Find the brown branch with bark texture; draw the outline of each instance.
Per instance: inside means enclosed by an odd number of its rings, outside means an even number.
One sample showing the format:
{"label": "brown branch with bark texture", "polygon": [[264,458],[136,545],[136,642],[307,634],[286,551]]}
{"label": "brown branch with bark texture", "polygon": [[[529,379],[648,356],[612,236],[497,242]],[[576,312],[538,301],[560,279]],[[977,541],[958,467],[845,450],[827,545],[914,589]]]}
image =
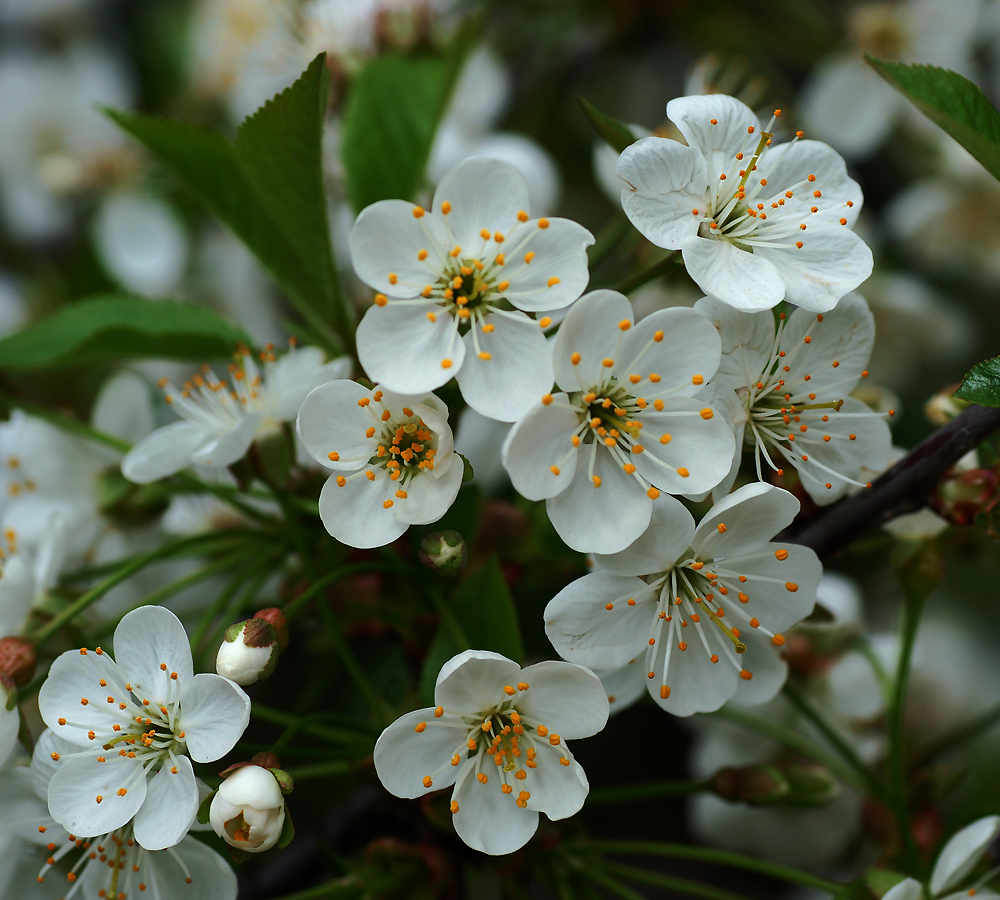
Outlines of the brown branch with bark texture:
{"label": "brown branch with bark texture", "polygon": [[821,558],[830,557],[864,534],[901,515],[919,510],[928,504],[931,492],[944,474],[965,454],[976,447],[1000,428],[1000,409],[975,405],[968,408],[925,440],[873,483],[871,489],[847,498],[828,508],[817,518],[801,526],[794,524],[783,534],[784,539],[813,548]]}

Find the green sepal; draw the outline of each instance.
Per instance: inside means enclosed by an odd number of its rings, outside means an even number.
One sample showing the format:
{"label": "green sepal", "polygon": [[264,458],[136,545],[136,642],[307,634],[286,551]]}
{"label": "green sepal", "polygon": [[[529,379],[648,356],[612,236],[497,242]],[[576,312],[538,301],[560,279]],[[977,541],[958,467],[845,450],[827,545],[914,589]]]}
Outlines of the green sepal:
{"label": "green sepal", "polygon": [[285,770],[274,768],[269,768],[268,771],[273,775],[279,786],[283,794],[288,795],[294,791],[294,781],[291,775]]}
{"label": "green sepal", "polygon": [[213,791],[202,801],[199,807],[196,818],[197,822],[201,825],[205,825],[209,824],[210,818],[210,808],[217,791]]}
{"label": "green sepal", "polygon": [[238,864],[242,864],[251,858],[252,854],[248,852],[227,844],[232,860]]}
{"label": "green sepal", "polygon": [[620,120],[604,114],[582,97],[576,97],[585,115],[598,134],[605,142],[619,153],[638,140],[628,125]]}
{"label": "green sepal", "polygon": [[903,873],[889,869],[881,869],[872,867],[865,872],[864,880],[871,893],[877,898],[883,897],[887,892],[907,878]]}
{"label": "green sepal", "polygon": [[464,455],[457,453],[457,454],[461,459],[463,463],[463,474],[462,483],[464,484],[473,480],[474,476],[474,470],[472,464]]}
{"label": "green sepal", "polygon": [[280,836],[276,845],[278,849],[283,849],[292,841],[295,835],[295,831],[291,816],[287,804],[285,804],[285,815]]}

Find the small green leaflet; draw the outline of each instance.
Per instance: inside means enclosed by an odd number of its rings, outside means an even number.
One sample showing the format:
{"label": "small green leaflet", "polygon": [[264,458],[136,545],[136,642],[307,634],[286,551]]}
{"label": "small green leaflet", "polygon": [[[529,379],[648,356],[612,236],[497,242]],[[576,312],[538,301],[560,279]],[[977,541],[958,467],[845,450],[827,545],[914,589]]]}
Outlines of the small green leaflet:
{"label": "small green leaflet", "polygon": [[22,331],[0,339],[0,368],[38,368],[85,362],[102,362],[143,357],[204,361],[208,359],[229,357],[240,343],[252,343],[245,332],[208,309],[191,303],[169,300],[158,301],[126,296],[100,296],[66,306],[53,315]]}
{"label": "small green leaflet", "polygon": [[928,65],[912,65],[885,62],[869,55],[866,60],[885,80],[902,93],[928,117],[948,133],[985,167],[995,178],[1000,179],[1000,115],[976,84],[956,72]]}
{"label": "small green leaflet", "polygon": [[627,147],[636,142],[637,139],[628,125],[620,120],[604,114],[582,97],[577,97],[578,101],[584,113],[600,137],[620,154]]}
{"label": "small green leaflet", "polygon": [[1000,407],[1000,357],[994,357],[978,364],[966,374],[961,385],[954,395],[959,399],[985,406],[994,407]]}

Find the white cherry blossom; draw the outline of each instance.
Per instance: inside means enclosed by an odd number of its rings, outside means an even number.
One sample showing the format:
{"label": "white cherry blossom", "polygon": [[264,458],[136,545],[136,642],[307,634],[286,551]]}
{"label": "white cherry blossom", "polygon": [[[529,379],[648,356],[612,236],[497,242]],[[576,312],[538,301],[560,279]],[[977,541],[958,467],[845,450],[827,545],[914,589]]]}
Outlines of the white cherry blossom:
{"label": "white cherry blossom", "polygon": [[886,469],[892,440],[886,420],[849,394],[868,373],[866,368],[875,337],[873,318],[862,296],[850,293],[831,313],[816,314],[801,308],[776,324],[771,312],[741,313],[712,298],[701,299],[694,307],[716,325],[722,340],[722,363],[705,398],[728,417],[735,431],[738,450],[729,475],[716,490],[717,497],[729,490],[735,479],[744,447],[753,448],[758,479],[764,478],[762,463],[780,474],[786,464],[796,469],[804,487],[818,505],[833,503],[853,487],[866,487],[865,474]]}
{"label": "white cherry blossom", "polygon": [[559,393],[546,395],[511,431],[503,446],[503,462],[518,492],[530,500],[546,499],[549,518],[565,543],[582,552],[615,552],[624,549],[644,532],[660,494],[709,492],[729,470],[734,449],[732,431],[707,402],[695,398],[717,371],[720,355],[718,335],[696,311],[676,308],[655,312],[636,324],[627,297],[604,289],[590,293],[577,302],[562,323],[554,343],[554,364]]}
{"label": "white cherry blossom", "polygon": [[997,900],[1000,894],[985,885],[996,872],[993,868],[986,876],[967,888],[959,890],[958,887],[975,867],[1000,832],[1000,816],[992,815],[977,820],[961,830],[948,841],[937,856],[926,888],[913,878],[907,878],[896,885],[884,895],[885,900],[923,900],[929,896],[932,900],[955,900],[974,896],[980,900]]}
{"label": "white cherry blossom", "polygon": [[406,714],[383,731],[375,746],[374,759],[377,774],[387,790],[399,797],[412,798],[455,785],[450,806],[457,835],[470,847],[495,856],[514,852],[530,840],[538,825],[539,811],[556,821],[573,815],[582,807],[590,788],[586,776],[565,741],[590,736],[604,729],[609,714],[607,697],[599,678],[588,669],[558,661],[546,661],[524,668],[496,653],[468,649],[445,664],[437,677],[434,706]]}
{"label": "white cherry blossom", "polygon": [[133,482],[148,483],[173,474],[192,465],[223,468],[243,458],[254,441],[279,432],[283,423],[292,422],[307,394],[318,385],[349,374],[350,361],[344,357],[326,363],[321,349],[310,347],[300,349],[293,347],[279,359],[270,348],[260,354],[263,365],[262,372],[248,349],[240,350],[239,363],[230,365],[230,383],[220,379],[206,366],[179,390],[165,379],[160,382],[166,400],[182,420],[158,429],[134,446],[121,461],[122,474]]}
{"label": "white cherry blossom", "polygon": [[621,195],[624,211],[634,226],[656,246],[681,251],[687,271],[703,291],[740,310],[751,311],[771,308],[783,299],[816,312],[828,311],[872,273],[872,252],[850,228],[860,211],[863,196],[857,183],[848,177],[843,159],[828,145],[796,136],[790,143],[770,146],[776,115],[764,131],[752,109],[732,97],[718,94],[677,98],[668,102],[667,113],[688,143],[648,136],[627,147],[619,159],[617,173],[624,183]]}
{"label": "white cherry blossom", "polygon": [[238,686],[215,674],[194,674],[187,634],[177,617],[163,607],[145,606],[127,614],[114,633],[115,662],[100,648],[67,651],[56,659],[38,696],[43,720],[59,737],[77,746],[54,774],[48,790],[49,809],[54,819],[76,836],[89,837],[115,831],[132,822],[135,839],[146,850],[160,850],[180,842],[194,821],[199,803],[199,792],[191,761],[212,762],[233,748],[249,722],[250,700]]}
{"label": "white cherry blossom", "polygon": [[238,769],[224,779],[212,801],[210,809],[210,823],[216,834],[230,844],[247,852],[265,852],[279,841],[286,815],[284,796],[274,775],[262,766],[250,765]]}
{"label": "white cherry blossom", "polygon": [[334,471],[324,486],[319,501],[319,514],[328,532],[343,543],[360,548],[380,547],[399,538],[411,524],[427,524],[437,521],[450,508],[463,482],[464,463],[454,451],[454,440],[446,405],[434,395],[401,396],[379,387],[370,390],[353,381],[341,380],[327,383],[313,390],[303,403],[297,421],[297,431],[307,452],[325,467]]}
{"label": "white cherry blossom", "polygon": [[511,164],[494,159],[471,158],[454,167],[438,184],[430,210],[399,200],[378,201],[361,212],[350,235],[351,258],[357,275],[379,294],[357,328],[358,357],[370,377],[390,390],[415,395],[441,387],[454,375],[467,403],[484,415],[503,421],[517,421],[551,386],[554,373],[543,330],[552,320],[528,316],[565,308],[580,296],[589,280],[586,249],[595,240],[588,230],[567,219],[530,218],[527,186],[521,173]]}
{"label": "white cherry blossom", "polygon": [[16,851],[11,880],[3,896],[70,900],[79,894],[87,898],[151,896],[179,900],[237,900],[237,881],[234,871],[217,852],[188,835],[174,847],[150,852],[137,843],[132,824],[87,839],[72,835],[52,819],[45,805],[49,783],[77,748],[46,730],[37,741],[31,767],[10,767],[0,773],[0,833],[6,832],[16,843],[10,849]]}
{"label": "white cherry blossom", "polygon": [[652,521],[639,539],[622,553],[594,556],[599,569],[570,584],[549,603],[544,613],[546,633],[559,654],[567,660],[603,670],[621,669],[644,650],[648,692],[663,709],[680,716],[716,710],[735,695],[743,703],[761,703],[773,697],[785,680],[787,668],[776,649],[786,642],[781,632],[808,615],[814,605],[822,568],[812,549],[768,540],[788,525],[800,509],[798,501],[789,493],[765,484],[746,485],[714,506],[697,527],[683,503],[665,496],[653,508]]}

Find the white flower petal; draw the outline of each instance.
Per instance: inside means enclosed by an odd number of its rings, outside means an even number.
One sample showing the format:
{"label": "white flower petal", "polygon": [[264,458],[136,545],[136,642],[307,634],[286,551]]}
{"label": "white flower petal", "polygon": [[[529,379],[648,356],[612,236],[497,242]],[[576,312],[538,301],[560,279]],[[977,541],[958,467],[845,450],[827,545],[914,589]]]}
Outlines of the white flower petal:
{"label": "white flower petal", "polygon": [[761,127],[758,118],[748,106],[735,98],[724,94],[715,93],[689,96],[672,99],[667,105],[667,116],[678,128],[690,146],[699,150],[709,159],[712,174],[730,170],[732,157],[738,152],[752,150],[757,146]]}
{"label": "white flower petal", "polygon": [[586,249],[594,243],[594,237],[586,228],[568,219],[552,218],[527,221],[511,240],[511,248],[502,275],[511,285],[503,294],[515,306],[523,310],[537,312],[563,309],[579,297],[590,282]]}
{"label": "white flower petal", "polygon": [[[639,537],[649,524],[653,502],[633,476],[627,475],[618,460],[602,445],[595,449],[584,448],[569,486],[562,492],[546,501],[547,510],[550,520],[565,543],[579,552],[614,553],[624,549]],[[599,488],[594,486],[593,476],[598,479]]]}
{"label": "white flower petal", "polygon": [[24,624],[35,594],[36,586],[31,570],[21,553],[8,558],[4,563],[0,583],[0,637],[19,634]]}
{"label": "white flower petal", "polygon": [[[549,819],[555,821],[573,816],[582,809],[589,791],[589,782],[583,769],[564,746],[553,746],[541,739],[537,744],[536,760],[537,767],[525,783],[531,796],[527,802],[528,809],[544,812]],[[568,765],[561,763],[564,759],[568,761]]]}
{"label": "white flower petal", "polygon": [[[402,200],[383,200],[369,206],[360,212],[348,240],[353,267],[358,277],[376,291],[398,297],[414,297],[436,279],[436,268],[449,244],[447,231],[435,214],[426,214],[419,218],[413,215],[414,205]],[[418,252],[425,249],[430,253],[426,261],[418,260]],[[396,275],[396,281],[392,282],[389,275]]]}
{"label": "white flower petal", "polygon": [[[822,574],[822,567],[814,551],[809,548],[789,543],[767,543],[751,554],[732,558],[717,558],[712,565],[717,574],[728,572],[720,581],[729,591],[729,599],[732,604],[734,593],[741,592],[749,598],[741,607],[747,615],[757,618],[762,626],[773,632],[781,632],[807,616],[815,605],[817,588]],[[747,577],[747,582],[738,582],[738,574]]]}
{"label": "white flower petal", "polygon": [[121,464],[122,474],[130,481],[141,484],[149,483],[173,474],[191,465],[192,455],[214,439],[214,435],[203,427],[187,421],[179,421],[154,431],[132,448],[124,457]]}
{"label": "white flower petal", "polygon": [[[377,774],[385,789],[396,796],[410,799],[453,785],[460,768],[448,765],[453,754],[460,753],[463,766],[467,764],[464,732],[449,725],[439,725],[432,707],[407,713],[386,728],[377,740],[374,750],[374,763]],[[422,778],[433,775],[433,787],[424,787]],[[421,722],[427,726],[419,733],[415,730]],[[442,766],[447,766],[440,774],[436,774]]]}
{"label": "white flower petal", "polygon": [[692,543],[694,551],[701,559],[726,558],[754,552],[789,525],[799,512],[800,502],[790,493],[777,487],[754,482],[744,486],[727,496],[713,507],[698,525]]}
{"label": "white flower petal", "polygon": [[[791,371],[786,376],[786,387],[797,401],[804,393],[813,392],[827,400],[840,399],[852,391],[867,365],[874,346],[875,336],[874,318],[864,298],[856,293],[849,293],[842,298],[835,309],[823,315],[822,321],[810,310],[798,309],[788,317],[779,345],[791,359]],[[811,376],[808,382],[802,380],[805,375]],[[835,391],[831,397],[826,396],[827,391]],[[810,340],[808,346],[803,342],[807,336]]]}
{"label": "white flower petal", "polygon": [[347,355],[326,363],[323,351],[316,347],[305,347],[291,350],[276,361],[266,376],[265,385],[269,397],[273,404],[270,414],[277,421],[293,421],[306,396],[316,387],[330,381],[348,378],[351,372],[352,362]]}
{"label": "white flower petal", "polygon": [[319,500],[319,514],[327,531],[338,540],[352,547],[363,548],[379,547],[393,542],[407,530],[408,524],[400,521],[384,503],[389,500],[395,501],[396,484],[383,471],[372,483],[363,475],[351,478],[342,486],[338,486],[335,475],[328,479],[323,488]]}
{"label": "white flower petal", "polygon": [[[147,787],[141,760],[120,756],[116,752],[108,751],[105,762],[98,762],[97,754],[65,760],[49,782],[48,805],[51,816],[70,833],[83,838],[105,834],[123,826],[135,816],[145,799]],[[127,792],[123,795],[118,794],[121,789]]]}
{"label": "white flower petal", "polygon": [[[307,452],[318,462],[328,468],[353,471],[374,456],[378,445],[377,436],[367,437],[366,430],[377,422],[371,412],[359,405],[359,401],[370,401],[372,391],[349,379],[329,382],[312,390],[303,402],[297,418],[297,432]],[[330,452],[336,453],[339,459],[330,460]]]}
{"label": "white flower petal", "polygon": [[185,756],[177,756],[173,761],[165,760],[158,773],[149,780],[147,787],[147,795],[134,820],[135,840],[147,850],[160,850],[176,845],[186,836],[197,815],[199,804],[199,791],[190,760]]}
{"label": "white flower petal", "polygon": [[[820,222],[800,234],[803,247],[792,246],[785,248],[760,246],[755,249],[754,257],[771,263],[778,271],[785,287],[784,300],[814,312],[825,312],[834,308],[841,297],[856,288],[870,276],[873,268],[872,252],[859,236],[841,224],[828,225]],[[711,292],[699,281],[706,293]]]}
{"label": "white flower petal", "polygon": [[181,709],[176,728],[177,732],[183,731],[189,754],[195,762],[212,762],[222,757],[234,747],[249,723],[251,702],[249,698],[240,687],[226,679],[212,673],[202,673],[181,684]]}
{"label": "white flower petal", "polygon": [[97,430],[114,435],[134,444],[152,432],[155,426],[149,386],[143,378],[131,371],[123,370],[108,378],[102,385],[91,412],[91,422]]}
{"label": "white flower petal", "polygon": [[897,884],[887,892],[883,896],[882,900],[923,900],[924,894],[922,885],[917,881],[911,878],[907,878]]}
{"label": "white flower petal", "polygon": [[448,243],[460,246],[464,256],[483,258],[485,246],[496,246],[491,242],[485,242],[479,233],[484,230],[494,234],[506,235],[518,225],[518,212],[529,212],[529,204],[527,182],[514,165],[500,160],[474,157],[458,164],[440,180],[434,195],[433,213],[436,217],[445,201],[451,205],[451,213],[441,217],[448,232]]}
{"label": "white flower petal", "polygon": [[671,494],[696,494],[714,489],[731,469],[735,452],[735,439],[729,423],[700,399],[678,396],[665,401],[661,412],[649,406],[636,417],[645,426],[641,433],[643,453],[631,453],[630,460],[636,467],[639,474],[656,487]]}
{"label": "white flower petal", "polygon": [[456,377],[463,397],[473,409],[491,418],[512,423],[524,417],[552,387],[554,376],[551,351],[542,330],[536,322],[521,314],[488,317],[494,327],[488,334],[477,329],[476,339],[481,353],[489,353],[489,359],[479,358],[471,332],[463,338],[466,348],[465,360]]}
{"label": "white flower petal", "polygon": [[503,855],[515,852],[527,843],[535,833],[538,823],[538,812],[533,809],[522,809],[515,804],[516,794],[507,795],[501,792],[502,781],[496,772],[496,768],[490,760],[488,768],[483,766],[488,778],[487,784],[481,784],[471,773],[453,792],[453,801],[459,805],[459,811],[453,815],[454,827],[460,838],[471,848],[490,855]]}
{"label": "white flower petal", "polygon": [[[775,328],[773,315],[767,311],[752,313],[740,312],[729,305],[711,297],[705,297],[698,301],[694,308],[708,319],[718,331],[721,339],[721,360],[719,368],[713,379],[714,384],[722,384],[734,390],[753,384],[770,365]],[[796,310],[789,319],[789,323],[797,314]]]}
{"label": "white flower petal", "polygon": [[[623,376],[628,372],[631,391],[652,401],[656,397],[670,395],[693,396],[716,374],[721,356],[721,343],[719,334],[703,315],[690,308],[669,308],[652,313],[628,331],[621,342],[615,369]],[[660,377],[655,383],[648,380],[652,373]],[[642,380],[632,382],[632,376],[639,376]],[[660,332],[660,341],[655,339]]]}
{"label": "white flower petal", "polygon": [[618,178],[626,183],[621,192],[622,207],[629,220],[638,231],[655,245],[668,249],[680,249],[685,242],[697,234],[701,215],[707,211],[709,178],[705,158],[696,150],[671,140],[657,137],[643,138],[626,148],[619,158],[616,169]]}
{"label": "white flower petal", "polygon": [[[391,298],[384,307],[372,306],[364,316],[357,330],[357,343],[360,362],[372,380],[401,393],[416,394],[430,391],[444,384],[462,368],[467,349],[458,335],[455,318],[430,301],[413,304],[394,303]],[[443,360],[451,360],[448,368],[442,365]]]}
{"label": "white flower petal", "polygon": [[[394,504],[391,508],[393,515],[400,521],[407,524],[424,525],[438,521],[448,510],[454,502],[463,482],[464,468],[459,459],[456,464],[450,465],[440,478],[435,478],[431,472],[419,473],[401,486],[407,493],[406,499],[393,495]],[[400,484],[389,481],[395,488]]]}
{"label": "white flower petal", "polygon": [[598,571],[585,576],[567,586],[548,603],[543,614],[546,634],[560,656],[574,663],[600,669],[616,669],[626,665],[647,648],[650,628],[654,618],[659,589],[651,590],[641,579]]}
{"label": "white flower petal", "polygon": [[553,346],[555,381],[565,391],[589,390],[602,382],[606,376],[608,367],[602,365],[606,359],[614,360],[624,335],[618,324],[626,321],[630,327],[634,320],[631,305],[624,295],[608,290],[598,290],[585,295],[576,302],[561,324]]}
{"label": "white flower petal", "polygon": [[[825,505],[835,502],[857,484],[849,479],[860,480],[864,470],[871,472],[882,472],[887,468],[891,446],[891,436],[887,422],[859,400],[847,396],[840,411],[829,410],[829,423],[814,420],[810,422],[810,433],[828,434],[832,436],[831,442],[822,441],[817,434],[812,442],[802,447],[809,459],[803,462],[800,458],[795,461],[803,485],[817,505]],[[850,440],[849,434],[856,434],[855,440]]]}
{"label": "white flower petal", "polygon": [[488,709],[495,705],[503,694],[504,686],[517,684],[521,670],[517,664],[499,654],[488,651],[468,650],[455,656],[443,666],[438,675],[435,688],[435,703],[442,706],[447,710],[461,714]]}
{"label": "white flower petal", "polygon": [[933,896],[937,896],[954,887],[972,870],[986,849],[1000,832],[1000,816],[993,815],[982,818],[963,828],[949,840],[941,851],[935,863],[930,880],[930,891]]}
{"label": "white flower petal", "polygon": [[[688,628],[674,628],[668,670],[666,680],[663,675],[665,656],[670,643],[669,626],[664,626],[656,645],[650,670],[656,674],[646,682],[649,694],[660,707],[677,716],[688,716],[696,713],[716,711],[735,694],[741,678],[725,655],[725,646],[732,647],[728,638],[706,620],[699,623],[689,622]],[[670,695],[666,698],[660,697],[664,679]],[[707,652],[702,641],[703,635],[710,646]],[[715,664],[710,659],[712,652],[719,658]],[[686,649],[679,649],[683,643]]]}
{"label": "white flower petal", "polygon": [[250,412],[243,416],[233,429],[213,440],[192,454],[191,462],[196,465],[224,469],[244,457],[255,439],[258,429],[265,420],[264,412]]}
{"label": "white flower petal", "polygon": [[[106,654],[99,657],[93,652],[83,655],[77,650],[63,652],[54,662],[39,692],[39,710],[45,723],[60,738],[76,745],[96,749],[95,741],[88,736],[90,732],[108,734],[114,721],[119,721],[107,708],[104,697],[111,694],[120,699],[127,698],[126,677]],[[108,683],[105,687],[99,683],[102,679]],[[61,718],[66,724],[60,725]]]}
{"label": "white flower petal", "polygon": [[782,688],[788,676],[788,666],[782,657],[781,652],[771,641],[769,637],[750,627],[742,627],[740,638],[746,645],[748,650],[740,658],[743,665],[753,675],[750,680],[739,679],[737,690],[729,702],[737,706],[756,706],[766,703],[774,698]]}
{"label": "white flower petal", "polygon": [[681,249],[688,274],[704,292],[741,311],[754,312],[772,308],[785,297],[786,289],[782,271],[761,252],[750,253],[737,247],[729,241],[711,238],[691,237],[685,241]]}
{"label": "white flower petal", "polygon": [[[579,425],[579,414],[568,406],[567,394],[555,394],[551,405],[539,404],[513,426],[503,444],[502,453],[503,463],[517,491],[529,500],[541,500],[554,496],[569,486],[576,470],[579,451],[574,448],[571,440]],[[553,465],[560,472],[557,476],[552,470]]]}
{"label": "white flower petal", "polygon": [[193,663],[189,640],[183,625],[173,613],[164,607],[146,606],[132,611],[122,618],[115,631],[114,638],[115,659],[120,670],[127,678],[136,697],[163,703],[171,691],[171,675],[176,672],[180,683],[188,681],[193,675]]}
{"label": "white flower petal", "polygon": [[595,554],[595,561],[601,568],[614,574],[639,576],[661,572],[670,569],[690,545],[695,531],[694,519],[682,503],[670,496],[663,496],[654,501],[651,520],[648,527],[638,539],[627,548],[619,553],[607,555]]}
{"label": "white flower petal", "polygon": [[[3,828],[0,832],[0,846],[5,841],[8,832],[31,844],[43,847],[51,842],[59,844],[67,838],[58,825],[53,827],[44,798],[45,794],[39,795],[34,788],[32,773],[28,768],[21,766],[10,766],[0,770],[0,796],[2,800]],[[44,833],[37,830],[36,822],[46,822],[46,829]],[[0,890],[4,890],[4,876],[0,873]],[[11,897],[9,893],[3,893],[4,897]]]}
{"label": "white flower petal", "polygon": [[547,660],[522,669],[519,679],[530,686],[518,695],[517,706],[518,711],[535,719],[566,740],[588,737],[602,730],[606,724],[609,714],[607,696],[599,677],[587,668],[560,661]]}
{"label": "white flower petal", "polygon": [[[34,790],[37,796],[43,799],[47,798],[49,782],[59,767],[61,757],[78,752],[78,746],[57,736],[51,729],[46,728],[35,743],[30,768]],[[47,839],[42,843],[48,843]]]}
{"label": "white flower petal", "polygon": [[11,755],[16,745],[20,723],[19,712],[16,705],[11,709],[7,708],[9,696],[6,688],[0,683],[0,766],[1,768]]}
{"label": "white flower petal", "polygon": [[644,653],[623,667],[615,670],[601,670],[595,673],[600,676],[608,697],[611,716],[619,713],[632,706],[645,694],[648,678],[644,666]]}

